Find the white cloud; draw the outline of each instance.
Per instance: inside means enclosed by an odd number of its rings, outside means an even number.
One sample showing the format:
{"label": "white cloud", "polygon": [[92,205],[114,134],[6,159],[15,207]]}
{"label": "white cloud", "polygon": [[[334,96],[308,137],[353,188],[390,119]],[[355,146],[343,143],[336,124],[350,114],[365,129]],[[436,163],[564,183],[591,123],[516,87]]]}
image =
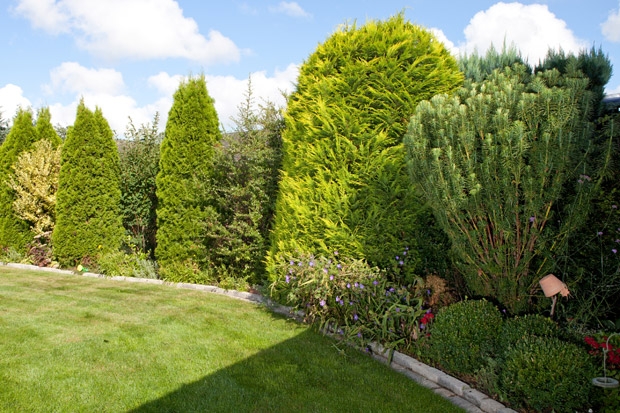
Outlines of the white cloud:
{"label": "white cloud", "polygon": [[112,69],[90,69],[82,66],[78,63],[74,62],[65,62],[50,71],[51,84],[44,87],[48,93],[53,93],[56,91],[71,93],[93,93],[98,94],[103,93],[118,94],[125,88],[122,73]]}
{"label": "white cloud", "polygon": [[[64,92],[73,94],[72,101],[68,104],[55,103],[50,105],[53,122],[65,125],[74,124],[77,103],[82,97],[89,108],[100,107],[113,130],[120,135],[124,133],[130,115],[135,125],[151,122],[155,113],[159,111],[161,131],[165,128],[168,113],[173,102],[173,95],[184,77],[180,75],[173,75],[163,72],[150,76],[147,80],[147,85],[155,89],[159,96],[154,102],[141,106],[127,92],[121,73],[108,69],[91,69],[83,67],[76,63],[64,63],[50,72],[52,82],[47,87],[49,93]],[[247,86],[247,79],[238,79],[232,76],[221,76],[205,75],[210,96],[215,100],[215,106],[220,123],[229,131],[232,127],[231,117],[237,114],[237,108],[243,101]],[[292,92],[298,73],[298,65],[291,64],[283,71],[276,70],[272,77],[263,71],[251,73],[253,93],[256,103],[267,100],[283,106],[286,101],[280,92]],[[69,86],[70,79],[76,80],[76,86]]]}
{"label": "white cloud", "polygon": [[618,10],[610,12],[608,18],[605,22],[601,24],[602,33],[606,39],[612,42],[620,42],[620,3]]}
{"label": "white cloud", "polygon": [[14,10],[18,14],[26,16],[30,21],[33,27],[44,30],[53,34],[68,32],[69,17],[67,13],[60,4],[57,4],[55,0],[20,0]]}
{"label": "white cloud", "polygon": [[17,111],[18,107],[21,107],[25,109],[32,106],[30,101],[25,97],[23,95],[23,91],[19,86],[12,84],[7,84],[0,89],[0,110],[3,120],[7,120],[10,124]]}
{"label": "white cloud", "polygon": [[312,17],[312,15],[306,11],[296,2],[291,2],[281,1],[277,6],[268,8],[273,12],[285,14],[291,17],[295,17],[308,18]]}
{"label": "white cloud", "polygon": [[74,36],[78,46],[101,58],[108,59],[118,59],[122,58],[145,59],[185,58],[207,65],[239,61],[242,52],[232,40],[216,30],[210,30],[206,38],[201,34],[195,20],[185,17],[178,3],[173,0],[24,0],[20,0],[14,10],[29,20],[33,26],[55,34],[62,32],[69,32]]}
{"label": "white cloud", "polygon": [[445,48],[454,56],[458,56],[459,52],[459,50],[452,41],[449,40],[443,32],[443,31],[437,28],[430,28],[429,31],[434,34],[437,39],[444,44]]}
{"label": "white cloud", "polygon": [[575,37],[564,21],[558,18],[550,12],[547,6],[538,4],[526,5],[518,3],[505,3],[501,2],[491,6],[488,10],[479,12],[471,19],[469,24],[464,30],[466,42],[458,47],[461,51],[469,54],[476,50],[480,53],[484,53],[493,44],[495,48],[501,50],[504,43],[509,46],[514,43],[523,55],[531,64],[535,64],[546,56],[549,48],[557,49],[561,48],[566,52],[576,53],[587,47],[587,43]]}

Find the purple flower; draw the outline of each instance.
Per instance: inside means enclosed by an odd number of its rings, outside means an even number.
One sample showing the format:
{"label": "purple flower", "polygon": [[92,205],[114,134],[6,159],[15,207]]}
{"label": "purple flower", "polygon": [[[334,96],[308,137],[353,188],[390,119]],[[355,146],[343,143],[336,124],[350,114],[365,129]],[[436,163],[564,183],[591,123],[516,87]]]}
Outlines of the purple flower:
{"label": "purple flower", "polygon": [[361,338],[362,336],[361,332],[358,332],[357,335],[358,338]]}
{"label": "purple flower", "polygon": [[354,304],[353,301],[350,301],[349,304],[351,306]]}
{"label": "purple flower", "polygon": [[401,258],[398,256],[396,256],[395,259],[398,260]]}
{"label": "purple flower", "polygon": [[615,205],[612,205],[612,209],[617,209],[617,205],[613,204]]}
{"label": "purple flower", "polygon": [[326,305],[326,301],[325,300],[321,300],[319,304],[323,307]]}
{"label": "purple flower", "polygon": [[378,281],[376,280],[374,280],[373,283],[373,285],[376,285],[374,286],[378,285]]}
{"label": "purple flower", "polygon": [[408,245],[406,248],[405,246],[405,250],[408,251],[409,249]]}
{"label": "purple flower", "polygon": [[427,295],[430,296],[431,294],[431,293],[430,289],[427,289]]}
{"label": "purple flower", "polygon": [[420,328],[421,330],[425,329],[425,325],[424,324],[420,324]]}
{"label": "purple flower", "polygon": [[292,267],[294,265],[294,261],[292,260],[291,259],[289,263]]}
{"label": "purple flower", "polygon": [[392,287],[388,290],[391,292],[394,292],[395,291],[394,287]]}
{"label": "purple flower", "polygon": [[290,276],[288,275],[286,275],[285,280],[286,283],[290,283]]}
{"label": "purple flower", "polygon": [[334,276],[332,275],[330,275],[329,279],[332,280],[334,279]]}
{"label": "purple flower", "polygon": [[334,255],[337,256],[339,255],[338,251],[334,251]]}
{"label": "purple flower", "polygon": [[601,231],[597,232],[598,237],[599,236],[602,236],[604,234],[602,233],[604,232]]}
{"label": "purple flower", "polygon": [[344,305],[344,301],[341,299],[339,302],[339,303],[341,306]]}
{"label": "purple flower", "polygon": [[327,268],[323,268],[323,271],[326,275],[328,272]]}
{"label": "purple flower", "polygon": [[337,264],[337,268],[340,269],[342,268],[341,264]]}
{"label": "purple flower", "polygon": [[404,251],[403,254],[405,257],[407,255],[407,251]]}
{"label": "purple flower", "polygon": [[612,251],[615,255],[617,253],[617,249],[612,249]]}
{"label": "purple flower", "polygon": [[532,216],[529,218],[529,222],[532,223],[535,221],[535,216]]}
{"label": "purple flower", "polygon": [[298,264],[299,267],[300,265],[300,267],[304,264],[300,261]]}
{"label": "purple flower", "polygon": [[395,310],[396,312],[400,312],[400,308],[397,307]]}
{"label": "purple flower", "polygon": [[360,289],[364,289],[365,288],[363,284],[359,284]]}
{"label": "purple flower", "polygon": [[357,283],[356,281],[354,284],[354,288],[355,286],[357,288],[359,285],[358,281]]}
{"label": "purple flower", "polygon": [[400,260],[399,263],[400,266],[403,266],[404,265],[404,261],[402,260]]}
{"label": "purple flower", "polygon": [[310,267],[314,267],[315,263],[314,265],[314,261],[310,261],[309,264]]}
{"label": "purple flower", "polygon": [[353,317],[354,321],[357,321],[359,317],[358,317],[357,313],[356,315],[355,313]]}
{"label": "purple flower", "polygon": [[351,288],[351,284],[349,283],[347,283],[346,288]]}

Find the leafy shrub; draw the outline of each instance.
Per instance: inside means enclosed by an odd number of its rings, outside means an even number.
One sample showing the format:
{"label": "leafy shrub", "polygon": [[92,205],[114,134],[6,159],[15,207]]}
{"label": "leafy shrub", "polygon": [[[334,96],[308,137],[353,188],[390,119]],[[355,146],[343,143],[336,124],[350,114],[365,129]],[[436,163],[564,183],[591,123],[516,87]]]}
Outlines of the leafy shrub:
{"label": "leafy shrub", "polygon": [[432,358],[448,371],[455,373],[471,374],[484,366],[486,357],[495,355],[497,338],[501,330],[502,324],[501,314],[493,304],[485,300],[466,300],[451,305],[440,310],[435,318],[431,339],[431,346]]}
{"label": "leafy shrub", "polygon": [[115,252],[105,253],[98,258],[97,262],[100,273],[110,276],[121,276],[141,278],[147,278],[158,279],[156,262],[150,260],[144,252],[135,252],[127,253],[120,250]]}
{"label": "leafy shrub", "polygon": [[398,286],[389,281],[386,273],[360,260],[343,258],[306,255],[299,258],[291,259],[277,267],[280,278],[271,285],[272,295],[305,312],[305,321],[318,324],[319,328],[332,331],[346,340],[362,347],[373,341],[380,342],[387,348],[410,349],[421,333],[419,320],[423,315],[421,292],[419,287],[421,279],[407,287]]}
{"label": "leafy shrub", "polygon": [[590,357],[585,350],[573,344],[565,342],[553,337],[538,337],[529,335],[521,339],[507,352],[505,363],[500,374],[500,386],[501,390],[515,407],[525,407],[539,411],[572,412],[588,406],[593,390],[590,380],[597,374]]}
{"label": "leafy shrub", "polygon": [[536,314],[508,319],[504,322],[497,343],[497,353],[502,359],[506,352],[523,338],[529,335],[541,337],[559,337],[560,331],[556,323],[550,319],[541,315]]}

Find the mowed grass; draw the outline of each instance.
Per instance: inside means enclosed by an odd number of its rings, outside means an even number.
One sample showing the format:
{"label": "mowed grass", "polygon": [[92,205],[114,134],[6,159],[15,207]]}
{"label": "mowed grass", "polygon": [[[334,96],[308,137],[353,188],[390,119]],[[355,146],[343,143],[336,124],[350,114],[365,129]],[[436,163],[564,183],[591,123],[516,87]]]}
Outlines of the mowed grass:
{"label": "mowed grass", "polygon": [[334,340],[256,305],[218,295],[164,286],[150,285],[0,267],[0,411],[31,412],[193,412],[451,412],[462,411],[446,400],[354,349],[338,349]]}

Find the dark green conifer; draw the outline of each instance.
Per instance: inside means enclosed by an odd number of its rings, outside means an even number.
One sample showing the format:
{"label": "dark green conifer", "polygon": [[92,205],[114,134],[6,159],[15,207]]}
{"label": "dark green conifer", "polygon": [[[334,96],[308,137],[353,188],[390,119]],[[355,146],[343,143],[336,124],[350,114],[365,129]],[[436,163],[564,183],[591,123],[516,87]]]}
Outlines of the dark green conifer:
{"label": "dark green conifer", "polygon": [[119,156],[112,132],[100,109],[91,112],[82,100],[78,106],[75,124],[69,129],[63,148],[57,196],[56,217],[57,221],[52,236],[54,255],[61,264],[68,266],[96,261],[98,254],[119,249],[123,230],[119,209],[120,196],[119,169]]}
{"label": "dark green conifer", "polygon": [[157,212],[158,234],[155,254],[163,277],[176,280],[197,281],[190,278],[204,266],[203,225],[209,213],[204,196],[204,185],[211,175],[214,150],[214,145],[221,137],[218,119],[213,100],[208,93],[204,75],[185,79],[174,94],[174,101],[169,113],[164,138],[161,145],[159,170],[156,181],[158,201]]}

